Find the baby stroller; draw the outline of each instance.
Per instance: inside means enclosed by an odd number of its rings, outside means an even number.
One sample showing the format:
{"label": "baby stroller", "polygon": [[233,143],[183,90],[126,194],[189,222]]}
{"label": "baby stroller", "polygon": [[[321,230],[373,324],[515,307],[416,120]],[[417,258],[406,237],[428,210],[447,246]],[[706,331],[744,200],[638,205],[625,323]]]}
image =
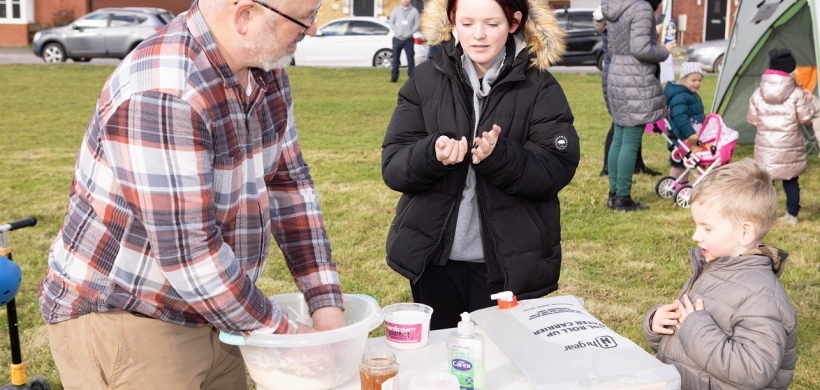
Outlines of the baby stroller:
{"label": "baby stroller", "polygon": [[[672,148],[671,157],[675,162],[681,162],[686,169],[677,179],[671,176],[665,176],[658,180],[655,189],[657,194],[663,198],[672,199],[679,207],[689,208],[689,196],[692,189],[706,175],[713,169],[729,163],[738,139],[738,132],[730,128],[726,127],[721,117],[716,114],[708,114],[699,129],[695,127],[703,150],[693,152],[685,140],[671,140],[666,133],[671,128],[666,118],[659,122],[663,123],[664,129],[660,129],[657,124],[652,126],[652,132],[661,134]],[[691,171],[695,175],[694,180],[690,182],[684,182]]]}

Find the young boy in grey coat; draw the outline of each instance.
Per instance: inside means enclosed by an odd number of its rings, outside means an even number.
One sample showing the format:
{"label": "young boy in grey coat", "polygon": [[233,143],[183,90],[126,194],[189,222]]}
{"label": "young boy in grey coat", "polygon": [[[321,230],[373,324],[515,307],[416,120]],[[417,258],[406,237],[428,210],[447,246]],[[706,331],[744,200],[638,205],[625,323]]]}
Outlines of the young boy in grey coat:
{"label": "young boy in grey coat", "polygon": [[797,355],[796,314],[778,277],[782,274],[787,253],[774,247],[760,245],[775,219],[777,204],[776,194],[769,174],[749,158],[739,162],[719,167],[704,177],[693,190],[690,197],[691,211],[696,227],[693,237],[699,247],[689,250],[694,273],[685,284],[679,298],[670,304],[654,306],[645,316],[643,326],[648,343],[662,362],[675,365],[681,375],[683,389],[788,389],[793,376]]}

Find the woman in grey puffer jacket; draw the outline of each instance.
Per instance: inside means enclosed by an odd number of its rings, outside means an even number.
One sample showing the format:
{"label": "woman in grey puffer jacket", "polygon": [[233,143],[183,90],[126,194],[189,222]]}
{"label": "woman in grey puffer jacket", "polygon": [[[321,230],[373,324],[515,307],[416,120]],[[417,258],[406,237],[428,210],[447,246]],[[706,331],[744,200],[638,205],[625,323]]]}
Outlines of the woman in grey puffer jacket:
{"label": "woman in grey puffer jacket", "polygon": [[657,44],[658,36],[655,26],[654,11],[662,0],[602,0],[602,12],[607,21],[608,39],[608,50],[611,60],[607,77],[607,88],[608,104],[615,126],[615,132],[609,153],[608,164],[610,186],[608,204],[612,204],[614,210],[631,211],[649,208],[631,199],[632,177],[638,149],[640,145],[645,125],[658,120],[664,116],[666,103],[658,76],[658,64],[667,58],[671,49],[675,46],[674,41],[665,47]]}

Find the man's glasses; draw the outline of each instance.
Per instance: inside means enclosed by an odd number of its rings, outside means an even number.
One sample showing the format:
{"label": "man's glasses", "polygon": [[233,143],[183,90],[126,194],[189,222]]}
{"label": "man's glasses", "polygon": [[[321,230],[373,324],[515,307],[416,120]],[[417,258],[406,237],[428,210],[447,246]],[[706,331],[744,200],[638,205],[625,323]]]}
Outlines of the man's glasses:
{"label": "man's glasses", "polygon": [[298,25],[303,28],[301,34],[305,34],[310,27],[315,21],[318,14],[319,8],[317,8],[310,18],[309,23],[305,24],[294,18],[284,13],[261,2],[257,0],[251,0],[255,3],[277,14]]}

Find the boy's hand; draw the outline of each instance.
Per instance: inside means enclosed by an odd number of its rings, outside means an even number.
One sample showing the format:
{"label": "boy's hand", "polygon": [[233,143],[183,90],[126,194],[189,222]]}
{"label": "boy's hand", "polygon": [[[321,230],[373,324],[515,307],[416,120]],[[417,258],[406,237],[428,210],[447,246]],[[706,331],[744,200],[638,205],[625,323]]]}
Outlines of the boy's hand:
{"label": "boy's hand", "polygon": [[678,311],[680,304],[677,300],[674,303],[662,306],[657,309],[652,319],[651,330],[653,333],[660,334],[673,334],[674,330],[666,326],[679,326],[679,321],[680,315]]}
{"label": "boy's hand", "polygon": [[704,310],[704,304],[702,299],[697,299],[694,305],[692,303],[688,295],[684,294],[682,298],[683,302],[676,300],[676,303],[678,303],[678,312],[680,316],[679,322],[676,328],[680,328],[680,326],[688,315],[697,310]]}

